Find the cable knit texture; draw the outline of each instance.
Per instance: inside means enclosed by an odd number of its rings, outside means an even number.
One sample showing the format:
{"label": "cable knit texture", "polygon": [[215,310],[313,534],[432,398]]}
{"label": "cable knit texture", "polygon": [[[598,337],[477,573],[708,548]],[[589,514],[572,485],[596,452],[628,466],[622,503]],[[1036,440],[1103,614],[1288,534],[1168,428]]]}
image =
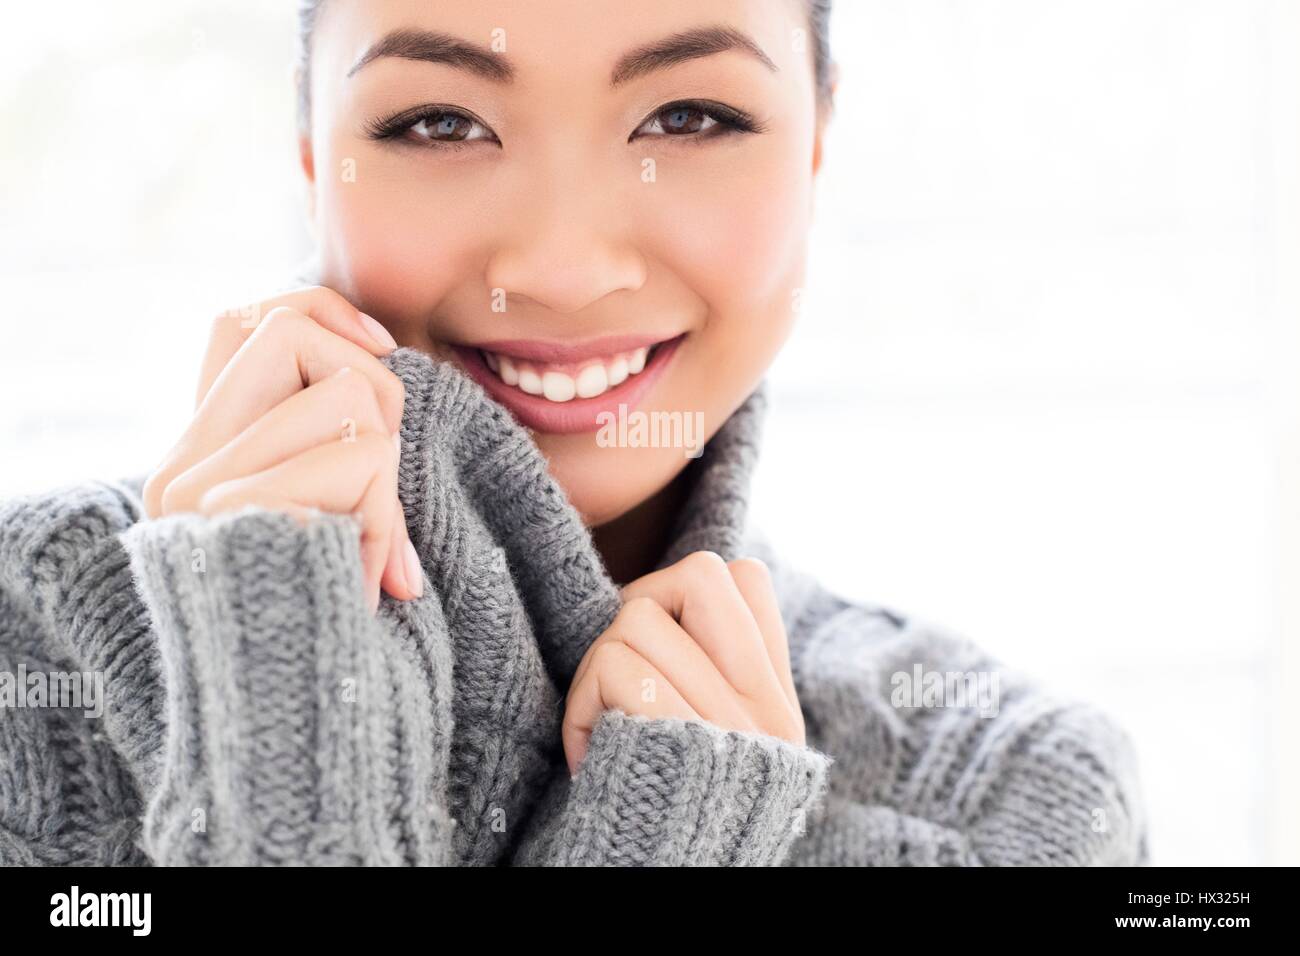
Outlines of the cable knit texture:
{"label": "cable knit texture", "polygon": [[[364,607],[358,529],[348,516],[321,515],[306,522],[256,508],[214,518],[186,515],[147,520],[140,504],[141,479],[93,484],[11,502],[0,509],[0,692],[0,805],[0,864],[407,865],[1133,864],[1147,857],[1131,744],[1111,721],[1086,705],[1053,698],[944,629],[829,592],[787,566],[746,527],[746,506],[765,399],[756,391],[689,466],[698,472],[661,566],[697,550],[762,557],[770,565],[790,638],[792,669],[808,727],[808,746],[694,722],[605,713],[575,778],[569,778],[559,738],[565,692],[583,654],[618,612],[619,597],[585,529],[526,432],[456,368],[403,348],[385,360],[406,384],[399,494],[426,577],[424,597],[409,603],[384,598],[377,616]],[[923,670],[998,675],[998,711],[892,701],[895,675]],[[103,677],[103,716],[66,706],[18,706],[17,676],[74,672]]]}

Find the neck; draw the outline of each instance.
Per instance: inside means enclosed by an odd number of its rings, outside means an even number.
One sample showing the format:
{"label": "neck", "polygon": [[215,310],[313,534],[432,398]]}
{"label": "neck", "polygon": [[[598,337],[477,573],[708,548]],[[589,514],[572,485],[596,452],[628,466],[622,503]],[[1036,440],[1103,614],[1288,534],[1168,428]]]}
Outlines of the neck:
{"label": "neck", "polygon": [[609,575],[620,587],[653,571],[670,543],[678,515],[690,492],[695,476],[695,469],[687,467],[657,493],[618,518],[592,529],[593,540]]}

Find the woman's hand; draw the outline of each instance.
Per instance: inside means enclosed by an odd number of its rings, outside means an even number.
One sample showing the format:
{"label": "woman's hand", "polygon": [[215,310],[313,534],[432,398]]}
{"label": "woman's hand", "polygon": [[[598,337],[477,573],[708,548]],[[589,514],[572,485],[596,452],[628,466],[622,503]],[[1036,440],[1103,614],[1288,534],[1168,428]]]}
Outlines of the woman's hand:
{"label": "woman's hand", "polygon": [[713,552],[696,552],[667,568],[638,579],[623,589],[624,606],[609,628],[592,645],[578,666],[568,694],[561,735],[571,775],[576,774],[594,728],[604,710],[616,708],[633,715],[701,720],[726,729],[764,733],[802,746],[805,740],[804,722],[792,679],[786,633],[766,565],[752,558],[726,562]]}
{"label": "woman's hand", "polygon": [[353,515],[360,521],[366,595],[372,609],[377,606],[381,588],[400,600],[420,596],[423,574],[408,535],[397,493],[398,438],[404,399],[402,381],[377,360],[397,345],[385,329],[328,288],[304,289],[218,317],[213,326],[201,373],[196,414],[184,434],[144,486],[144,505],[149,518],[188,511],[211,515],[254,505],[291,513],[303,519],[316,511]]}

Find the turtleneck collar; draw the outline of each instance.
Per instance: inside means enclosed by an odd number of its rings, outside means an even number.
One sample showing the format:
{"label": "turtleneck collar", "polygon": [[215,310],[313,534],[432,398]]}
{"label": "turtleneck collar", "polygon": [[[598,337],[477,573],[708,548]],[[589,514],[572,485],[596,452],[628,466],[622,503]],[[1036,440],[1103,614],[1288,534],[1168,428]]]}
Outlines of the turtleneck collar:
{"label": "turtleneck collar", "polygon": [[[609,626],[620,606],[619,589],[607,573],[588,529],[550,474],[546,460],[526,430],[456,366],[404,347],[383,360],[402,380],[406,388],[399,490],[413,542],[433,580],[454,580],[471,573],[474,561],[492,561],[492,557],[464,553],[465,520],[480,521],[501,550],[531,619],[548,668],[564,687],[591,643]],[[713,550],[729,561],[742,555],[751,481],[766,407],[766,389],[761,386],[729,418],[688,468],[697,470],[659,566],[666,566],[697,550]]]}

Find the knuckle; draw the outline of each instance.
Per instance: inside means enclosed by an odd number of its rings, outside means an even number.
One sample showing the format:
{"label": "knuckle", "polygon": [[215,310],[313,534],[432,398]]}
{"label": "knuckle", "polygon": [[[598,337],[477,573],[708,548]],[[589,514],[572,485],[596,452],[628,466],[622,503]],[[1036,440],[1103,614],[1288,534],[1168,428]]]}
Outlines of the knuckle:
{"label": "knuckle", "polygon": [[267,336],[282,339],[298,335],[306,318],[298,311],[288,306],[281,305],[273,308],[267,313],[258,325],[258,332],[262,336]]}
{"label": "knuckle", "polygon": [[206,516],[212,516],[228,509],[229,494],[226,488],[220,484],[208,489],[201,495],[196,503],[196,508],[198,512]]}
{"label": "knuckle", "polygon": [[366,393],[371,392],[368,382],[351,367],[343,367],[329,379],[334,388],[338,389],[345,400],[354,401],[360,400]]}
{"label": "knuckle", "polygon": [[343,304],[350,305],[346,298],[336,290],[326,285],[316,284],[304,287],[301,291],[309,300],[318,305],[332,305]]}
{"label": "knuckle", "polygon": [[771,573],[767,564],[758,558],[750,557],[743,557],[727,563],[727,568],[733,576],[758,583],[771,581]]}
{"label": "knuckle", "polygon": [[658,615],[659,605],[652,598],[645,596],[639,596],[631,599],[624,604],[618,615],[624,625],[642,625]]}
{"label": "knuckle", "polygon": [[218,509],[215,507],[222,495],[224,488],[220,483],[203,491],[195,500],[195,511],[205,515],[213,514]]}
{"label": "knuckle", "polygon": [[313,310],[318,310],[323,313],[344,307],[352,312],[357,310],[344,296],[334,289],[324,285],[309,285],[300,290],[298,294],[308,303],[308,307]]}
{"label": "knuckle", "polygon": [[720,555],[712,551],[701,550],[690,553],[679,562],[682,569],[693,576],[714,577],[724,574],[729,574],[726,563]]}
{"label": "knuckle", "polygon": [[593,649],[591,663],[593,673],[598,672],[608,676],[619,672],[625,669],[633,653],[623,642],[617,639],[612,639],[602,643]]}
{"label": "knuckle", "polygon": [[342,412],[358,419],[368,426],[375,427],[381,419],[379,412],[379,404],[373,387],[367,377],[350,368],[345,368],[331,378]]}
{"label": "knuckle", "polygon": [[151,517],[158,517],[162,512],[163,495],[169,480],[169,475],[162,470],[158,470],[149,475],[142,488],[142,496],[146,512]]}
{"label": "knuckle", "polygon": [[184,502],[189,496],[189,487],[182,476],[168,482],[163,489],[159,501],[162,515],[170,515],[182,510]]}

